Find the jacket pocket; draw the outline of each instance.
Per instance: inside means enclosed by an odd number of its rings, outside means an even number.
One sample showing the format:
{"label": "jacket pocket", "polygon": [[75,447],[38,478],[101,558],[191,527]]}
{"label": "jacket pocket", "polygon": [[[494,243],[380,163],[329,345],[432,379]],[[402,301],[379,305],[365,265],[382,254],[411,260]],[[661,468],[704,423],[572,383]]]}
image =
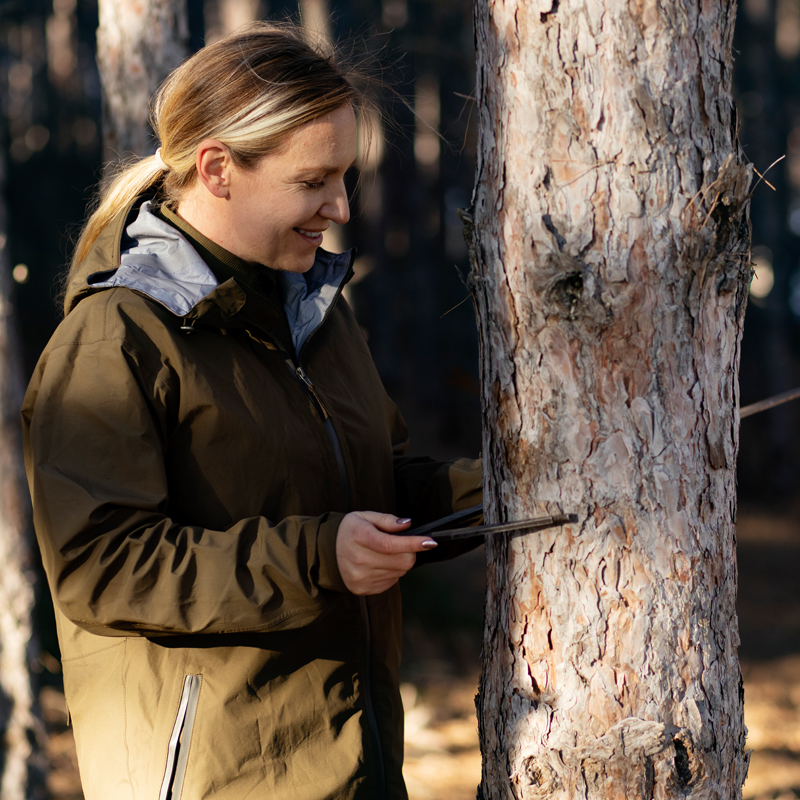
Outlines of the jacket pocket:
{"label": "jacket pocket", "polygon": [[177,716],[169,739],[167,759],[164,776],[159,794],[159,800],[178,800],[182,790],[195,716],[199,697],[201,682],[201,675],[186,675],[184,681]]}

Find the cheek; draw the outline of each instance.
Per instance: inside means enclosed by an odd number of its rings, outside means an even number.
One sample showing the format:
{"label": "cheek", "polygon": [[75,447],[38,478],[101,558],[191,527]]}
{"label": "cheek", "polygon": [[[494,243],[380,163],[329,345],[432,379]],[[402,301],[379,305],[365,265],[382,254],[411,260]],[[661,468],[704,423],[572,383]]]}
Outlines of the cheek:
{"label": "cheek", "polygon": [[308,196],[296,204],[294,216],[296,220],[295,225],[299,223],[306,222],[314,219],[317,215],[321,204],[316,197]]}
{"label": "cheek", "polygon": [[293,227],[297,223],[291,221],[292,217],[287,213],[287,209],[279,205],[271,204],[261,206],[254,220],[257,226],[261,231],[273,236],[278,236],[285,233]]}

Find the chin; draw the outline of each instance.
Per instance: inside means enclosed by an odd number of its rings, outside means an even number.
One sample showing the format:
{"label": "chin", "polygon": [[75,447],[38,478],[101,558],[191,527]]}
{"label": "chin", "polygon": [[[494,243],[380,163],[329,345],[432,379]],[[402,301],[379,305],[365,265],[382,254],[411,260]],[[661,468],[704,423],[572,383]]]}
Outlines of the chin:
{"label": "chin", "polygon": [[309,271],[312,267],[315,261],[315,254],[310,257],[306,257],[294,260],[288,260],[276,267],[277,269],[295,273],[304,273]]}
{"label": "chin", "polygon": [[295,263],[293,264],[280,264],[273,268],[279,271],[285,271],[300,274],[308,272],[312,268],[314,261],[309,262],[304,262],[300,264]]}

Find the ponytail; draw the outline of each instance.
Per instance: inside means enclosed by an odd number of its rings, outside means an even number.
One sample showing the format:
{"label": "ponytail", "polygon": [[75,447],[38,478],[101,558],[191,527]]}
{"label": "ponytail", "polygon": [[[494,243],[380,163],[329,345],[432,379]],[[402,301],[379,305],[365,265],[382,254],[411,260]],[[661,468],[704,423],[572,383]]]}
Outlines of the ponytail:
{"label": "ponytail", "polygon": [[108,189],[101,198],[98,206],[88,220],[79,237],[71,263],[68,281],[76,269],[88,254],[92,246],[100,234],[111,221],[116,216],[139,195],[155,189],[161,182],[164,169],[153,155],[126,166],[122,170],[112,181]]}

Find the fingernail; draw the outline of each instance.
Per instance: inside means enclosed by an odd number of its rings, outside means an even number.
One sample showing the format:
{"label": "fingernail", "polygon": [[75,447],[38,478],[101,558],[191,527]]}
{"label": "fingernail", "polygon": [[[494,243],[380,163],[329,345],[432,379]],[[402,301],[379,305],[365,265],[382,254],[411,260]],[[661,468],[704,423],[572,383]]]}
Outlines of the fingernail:
{"label": "fingernail", "polygon": [[407,524],[413,521],[409,518],[401,518],[396,520],[397,524]]}
{"label": "fingernail", "polygon": [[430,540],[427,540],[422,543],[422,547],[426,549],[430,549],[434,548],[438,546],[438,542],[428,539]]}

